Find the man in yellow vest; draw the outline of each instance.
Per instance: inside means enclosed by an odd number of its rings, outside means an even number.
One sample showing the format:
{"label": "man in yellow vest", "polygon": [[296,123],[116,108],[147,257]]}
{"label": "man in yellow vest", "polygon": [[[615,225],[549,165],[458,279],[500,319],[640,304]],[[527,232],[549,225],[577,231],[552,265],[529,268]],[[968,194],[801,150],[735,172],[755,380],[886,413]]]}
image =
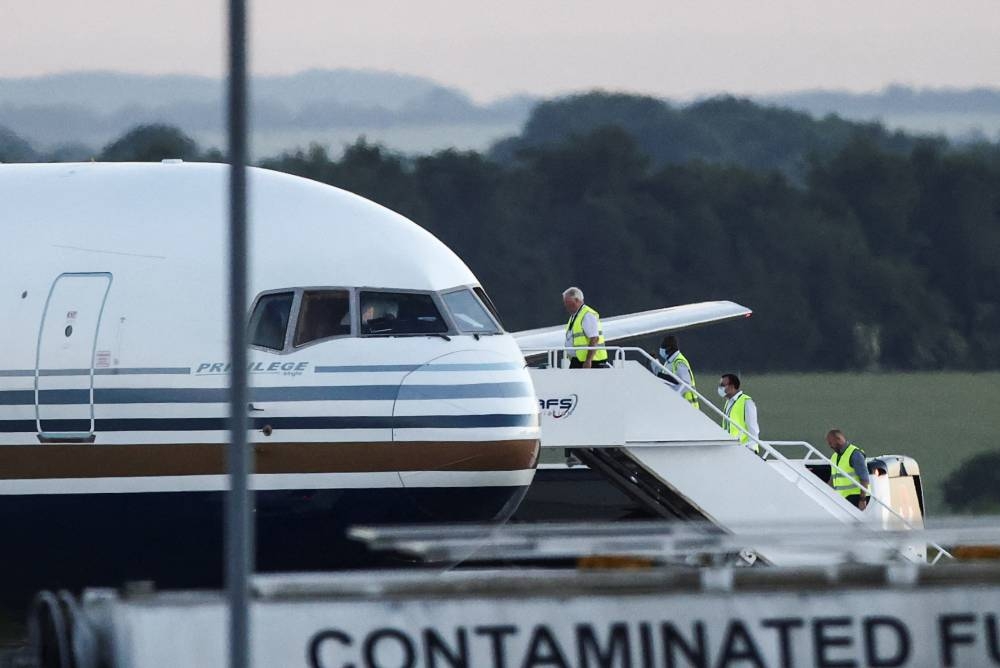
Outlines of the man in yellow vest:
{"label": "man in yellow vest", "polygon": [[719,396],[726,399],[724,411],[726,417],[723,423],[723,428],[728,430],[730,434],[738,438],[741,444],[748,445],[755,453],[760,454],[760,447],[756,441],[759,437],[759,429],[757,408],[752,398],[741,390],[741,383],[739,378],[736,374],[728,373],[721,376],[718,391]]}
{"label": "man in yellow vest", "polygon": [[[827,433],[826,440],[833,453],[830,461],[838,468],[847,473],[843,473],[831,467],[830,484],[841,496],[861,510],[865,510],[867,503],[867,492],[870,488],[870,480],[865,453],[854,444],[848,442],[843,432],[839,429],[832,429]],[[859,489],[859,485],[864,489]]]}
{"label": "man in yellow vest", "polygon": [[677,335],[667,335],[662,341],[658,353],[658,362],[653,362],[653,371],[673,385],[675,390],[683,396],[694,408],[698,408],[699,404],[696,394],[691,390],[695,388],[695,380],[692,368],[689,361],[679,350],[679,341]]}
{"label": "man in yellow vest", "polygon": [[563,301],[565,309],[570,315],[566,330],[566,348],[598,348],[587,350],[576,350],[571,359],[570,368],[598,368],[607,367],[608,353],[603,349],[605,341],[601,328],[599,312],[584,303],[583,291],[576,287],[571,287],[563,292]]}

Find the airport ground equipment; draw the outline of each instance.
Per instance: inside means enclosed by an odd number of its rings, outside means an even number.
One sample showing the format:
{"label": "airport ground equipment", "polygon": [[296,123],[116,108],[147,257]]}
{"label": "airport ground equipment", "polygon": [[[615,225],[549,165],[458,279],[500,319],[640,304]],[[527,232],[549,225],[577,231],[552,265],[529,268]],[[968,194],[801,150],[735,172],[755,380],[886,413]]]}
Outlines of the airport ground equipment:
{"label": "airport ground equipment", "polygon": [[733,532],[706,521],[680,522],[669,520],[590,522],[557,522],[490,524],[363,526],[353,527],[348,534],[375,552],[392,552],[426,564],[451,568],[476,568],[527,563],[570,566],[604,564],[712,566],[726,565],[751,566],[755,560],[745,558],[731,559],[742,552],[773,551],[823,554],[822,565],[831,567],[862,562],[872,564],[917,563],[900,557],[915,539],[964,546],[1000,546],[1000,527],[994,522],[958,522],[951,518],[932,530],[908,529],[858,532],[849,524],[827,527],[789,523],[765,525],[745,525]]}
{"label": "airport ground equipment", "polygon": [[[892,564],[775,569],[666,567],[641,570],[530,570],[437,572],[417,571],[256,577],[252,582],[251,618],[254,631],[251,650],[253,665],[320,668],[348,666],[376,668],[478,666],[762,666],[838,665],[847,666],[975,666],[1000,663],[1000,571],[996,564],[949,563],[939,567],[897,562]],[[219,666],[225,660],[225,597],[210,591],[157,592],[135,588],[130,591],[89,590],[80,597],[44,595],[31,622],[38,653],[45,658],[44,666],[88,667]]]}
{"label": "airport ground equipment", "polygon": [[[568,449],[586,465],[598,471],[658,517],[708,521],[725,530],[753,527],[795,525],[836,530],[846,525],[874,532],[922,527],[919,493],[906,493],[876,479],[868,509],[864,513],[845,500],[814,472],[816,466],[834,466],[827,456],[808,443],[800,441],[771,443],[746,435],[761,448],[761,457],[722,427],[723,413],[698,392],[702,409],[695,409],[667,384],[649,372],[650,356],[639,348],[609,347],[612,363],[609,369],[569,369],[566,349],[525,350],[527,355],[542,359],[541,365],[529,369],[540,404],[542,448]],[[823,564],[824,554],[782,550],[776,546],[758,552],[766,562],[781,565]],[[941,547],[917,542],[901,547],[900,557],[917,562],[926,561],[929,546],[933,563],[948,553]]]}

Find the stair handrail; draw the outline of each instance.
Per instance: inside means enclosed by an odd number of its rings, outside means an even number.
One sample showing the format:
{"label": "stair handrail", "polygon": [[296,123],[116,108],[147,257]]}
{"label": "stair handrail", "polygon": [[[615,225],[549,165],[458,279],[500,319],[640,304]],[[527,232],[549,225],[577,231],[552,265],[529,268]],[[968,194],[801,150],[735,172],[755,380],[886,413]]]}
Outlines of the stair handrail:
{"label": "stair handrail", "polygon": [[[809,452],[831,466],[831,471],[835,470],[845,476],[851,484],[900,521],[909,530],[914,531],[918,529],[897,511],[876,496],[854,479],[853,475],[834,463],[831,459],[808,442],[800,441],[796,443],[806,446]],[[691,391],[701,400],[698,406],[705,405],[721,417],[724,425],[729,419],[724,412],[693,387],[675,375],[664,365],[642,348],[634,347],[621,347],[615,359],[624,359],[623,351],[636,352],[657,365],[687,391]],[[745,435],[763,450],[762,459],[766,460],[771,457],[789,467],[799,478],[815,484],[808,476],[820,480],[817,476],[798,467],[767,441],[763,441],[738,425],[730,422],[730,426],[736,428],[740,434]],[[944,556],[954,558],[945,548],[932,541],[928,543],[938,552],[930,564],[935,564]],[[857,519],[858,523],[863,523],[862,519]]]}
{"label": "stair handrail", "polygon": [[[547,352],[550,367],[556,368],[560,351],[565,355],[581,350],[606,350],[610,353],[614,352],[614,362],[626,360],[625,353],[630,352],[637,353],[661,369],[686,391],[691,391],[700,401],[698,406],[705,406],[722,420],[722,425],[729,421],[728,415],[694,387],[672,373],[668,368],[642,348],[631,346],[582,346],[578,347],[557,347],[528,349],[524,352]],[[770,457],[784,465],[800,479],[815,487],[826,487],[818,477],[797,466],[769,443],[758,438],[736,424],[730,423],[729,427],[735,427],[739,433],[733,436],[745,435],[762,450],[761,458],[766,460]],[[865,493],[881,507],[899,520],[908,530],[917,531],[916,527],[894,509],[877,497],[873,495],[849,474],[811,444],[803,440],[795,443],[805,445],[807,450],[831,466],[831,471],[835,470],[841,473],[860,491]],[[954,559],[953,555],[940,545],[932,541],[928,544],[936,550],[937,554],[929,564],[934,565],[944,556]],[[754,449],[748,444],[739,443],[750,450]],[[862,518],[854,518],[860,524],[865,524]],[[616,363],[612,368],[619,368]]]}

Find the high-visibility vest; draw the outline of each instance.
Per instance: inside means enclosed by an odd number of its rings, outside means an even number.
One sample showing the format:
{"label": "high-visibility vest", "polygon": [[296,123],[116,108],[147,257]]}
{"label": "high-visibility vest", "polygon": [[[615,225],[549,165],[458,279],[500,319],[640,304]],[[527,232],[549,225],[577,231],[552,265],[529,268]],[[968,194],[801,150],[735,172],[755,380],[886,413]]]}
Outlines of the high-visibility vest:
{"label": "high-visibility vest", "polygon": [[[603,348],[605,341],[601,326],[599,313],[584,303],[570,319],[567,325],[567,333],[572,333],[572,347],[577,348],[581,347],[585,348],[591,346],[590,341],[583,329],[583,318],[588,313],[592,313],[597,320],[598,328],[598,339],[597,346],[603,347],[594,352],[593,361],[604,361],[608,359],[607,351]],[[574,353],[579,361],[585,363],[589,350],[578,350]]]}
{"label": "high-visibility vest", "polygon": [[[729,406],[725,413],[726,417],[724,425],[731,435],[738,437],[741,444],[747,444],[750,440],[747,429],[745,409],[747,401],[752,400],[750,396],[741,392],[739,396]],[[753,451],[759,454],[761,448],[755,441],[752,445]]]}
{"label": "high-visibility vest", "polygon": [[[865,453],[851,442],[839,455],[835,451],[831,460],[834,465],[848,472],[845,474],[835,469],[831,469],[831,486],[844,497],[854,496],[862,493],[859,487],[864,487],[859,477],[850,464],[851,457],[855,451],[860,451],[863,457]],[[856,481],[857,485],[851,483]]]}
{"label": "high-visibility vest", "polygon": [[[674,359],[670,364],[670,370],[675,377],[679,379],[677,372],[680,365],[682,364],[688,368],[691,376],[690,387],[695,388],[696,384],[693,369],[685,356],[678,350]],[[699,408],[699,403],[696,394],[690,390],[684,390],[682,395],[694,408]]]}

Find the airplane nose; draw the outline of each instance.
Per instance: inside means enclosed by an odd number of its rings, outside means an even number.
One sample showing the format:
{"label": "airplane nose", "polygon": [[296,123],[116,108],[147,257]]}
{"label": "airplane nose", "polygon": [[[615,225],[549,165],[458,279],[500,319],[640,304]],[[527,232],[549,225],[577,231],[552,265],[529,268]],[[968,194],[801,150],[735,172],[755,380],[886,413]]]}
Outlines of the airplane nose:
{"label": "airplane nose", "polygon": [[420,521],[503,521],[513,513],[532,479],[539,452],[537,405],[532,384],[521,357],[513,358],[493,351],[457,351],[435,358],[408,374],[401,383],[393,411],[395,427],[393,431],[394,446],[412,455],[401,459],[400,478]]}

